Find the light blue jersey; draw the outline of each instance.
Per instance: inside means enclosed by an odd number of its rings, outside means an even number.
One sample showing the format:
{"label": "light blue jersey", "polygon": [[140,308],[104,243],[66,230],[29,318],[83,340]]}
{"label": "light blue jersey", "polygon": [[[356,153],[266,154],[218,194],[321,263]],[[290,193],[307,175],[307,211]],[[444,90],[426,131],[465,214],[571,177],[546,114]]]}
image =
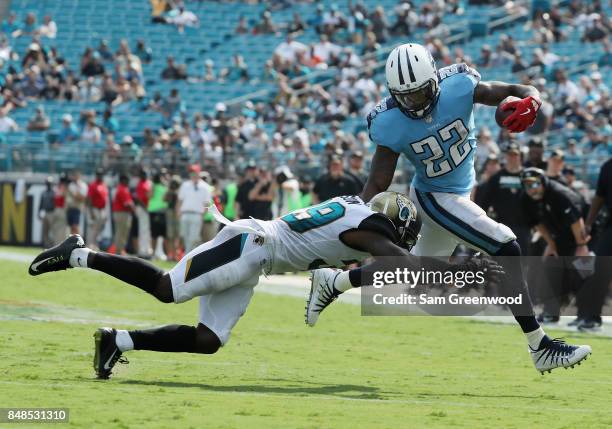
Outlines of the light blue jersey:
{"label": "light blue jersey", "polygon": [[465,194],[470,192],[475,182],[474,157],[476,142],[473,112],[473,98],[475,88],[480,80],[479,73],[462,63],[452,65],[439,70],[440,90],[439,98],[432,112],[424,119],[414,119],[402,113],[396,101],[389,97],[380,102],[367,117],[370,137],[375,144],[384,146],[397,153],[403,153],[415,167],[416,172],[411,185],[419,191]]}

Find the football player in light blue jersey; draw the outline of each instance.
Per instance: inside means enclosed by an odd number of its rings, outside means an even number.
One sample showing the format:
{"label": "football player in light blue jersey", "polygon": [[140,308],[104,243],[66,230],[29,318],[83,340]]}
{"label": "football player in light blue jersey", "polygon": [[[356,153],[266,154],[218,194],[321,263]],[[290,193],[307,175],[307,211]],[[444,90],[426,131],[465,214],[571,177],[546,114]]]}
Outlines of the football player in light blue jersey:
{"label": "football player in light blue jersey", "polygon": [[[541,102],[538,90],[531,86],[493,81],[483,82],[478,72],[464,64],[455,64],[438,70],[430,53],[425,47],[414,42],[395,47],[387,59],[385,73],[390,96],[379,103],[367,118],[369,134],[376,147],[369,176],[362,195],[364,201],[387,189],[391,183],[399,156],[403,154],[414,166],[416,172],[411,184],[410,196],[422,217],[421,238],[411,252],[418,256],[450,256],[457,245],[461,243],[490,255],[504,258],[500,262],[507,274],[502,282],[502,291],[505,296],[523,296],[522,304],[509,306],[526,336],[533,361],[538,371],[549,371],[554,368],[571,366],[585,358],[591,351],[590,346],[573,346],[547,337],[535,318],[520,264],[520,247],[513,232],[506,226],[492,219],[476,204],[470,200],[470,192],[475,183],[474,160],[476,143],[473,109],[475,103],[496,106],[510,96],[516,96],[519,100],[503,102],[502,110],[513,110],[502,124],[512,132],[522,132],[534,123]],[[316,291],[324,283],[329,281],[337,291],[348,289],[348,274],[336,275],[333,271],[324,269],[316,274],[312,289]],[[319,307],[324,308],[329,303],[323,302]]]}

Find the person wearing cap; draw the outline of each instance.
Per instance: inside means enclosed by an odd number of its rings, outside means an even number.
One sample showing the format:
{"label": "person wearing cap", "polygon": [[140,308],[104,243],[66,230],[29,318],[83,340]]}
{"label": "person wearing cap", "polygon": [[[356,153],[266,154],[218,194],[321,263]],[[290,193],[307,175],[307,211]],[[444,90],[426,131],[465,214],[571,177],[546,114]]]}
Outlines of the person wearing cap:
{"label": "person wearing cap", "polygon": [[563,150],[555,149],[551,154],[548,160],[547,165],[546,173],[547,177],[551,179],[559,182],[565,185],[567,185],[566,181],[562,174],[563,169],[565,165],[564,162],[564,154]]}
{"label": "person wearing cap", "polygon": [[107,186],[104,181],[104,169],[97,169],[94,181],[91,182],[88,187],[86,204],[88,209],[87,212],[87,233],[86,237],[88,246],[98,250],[97,240],[100,233],[103,229],[108,219],[106,206],[109,200],[109,191]]}
{"label": "person wearing cap", "polygon": [[535,168],[527,168],[521,172],[521,182],[524,192],[521,198],[521,207],[529,225],[535,228],[547,243],[543,254],[545,266],[547,282],[531,283],[539,288],[539,294],[544,302],[543,313],[539,315],[539,320],[545,323],[558,323],[562,304],[566,301],[568,291],[575,291],[579,289],[580,285],[574,274],[573,259],[560,257],[580,257],[589,256],[589,250],[588,245],[591,238],[586,229],[583,216],[584,207],[580,196],[568,187],[558,182],[548,178],[543,170]]}
{"label": "person wearing cap", "polygon": [[367,176],[364,171],[363,168],[364,155],[362,151],[355,151],[350,155],[349,160],[349,166],[347,174],[354,178],[354,179],[362,189],[367,179]]}
{"label": "person wearing cap", "polygon": [[190,178],[182,183],[179,189],[177,197],[176,211],[179,222],[180,236],[183,242],[184,250],[187,253],[194,249],[200,241],[203,220],[203,216],[211,200],[210,186],[200,178],[201,169],[199,165],[193,163],[188,170]]}
{"label": "person wearing cap", "polygon": [[547,163],[543,160],[544,152],[544,144],[542,140],[538,137],[532,137],[528,143],[528,151],[527,160],[525,161],[523,166],[526,168],[538,168],[543,170],[547,170]]}
{"label": "person wearing cap", "polygon": [[74,125],[72,115],[68,114],[64,114],[62,117],[62,127],[58,135],[57,141],[62,144],[65,143],[78,140],[80,136],[76,126]]}
{"label": "person wearing cap", "polygon": [[52,218],[55,207],[54,198],[55,200],[55,192],[53,188],[55,182],[53,176],[48,176],[45,182],[46,189],[41,196],[38,216],[42,223],[42,243],[44,248],[49,248],[54,245],[52,233]]}
{"label": "person wearing cap", "polygon": [[313,190],[313,195],[312,199],[315,204],[322,201],[325,201],[331,198],[344,195],[358,195],[363,189],[355,179],[345,173],[342,158],[334,154],[329,161],[328,169],[328,173],[320,177],[315,183]]}
{"label": "person wearing cap", "polygon": [[500,170],[478,186],[473,200],[496,221],[506,225],[515,233],[523,255],[529,255],[529,242],[531,235],[531,230],[520,208],[520,204],[522,192],[520,177],[522,169],[520,146],[516,143],[511,143],[504,149],[504,163]]}

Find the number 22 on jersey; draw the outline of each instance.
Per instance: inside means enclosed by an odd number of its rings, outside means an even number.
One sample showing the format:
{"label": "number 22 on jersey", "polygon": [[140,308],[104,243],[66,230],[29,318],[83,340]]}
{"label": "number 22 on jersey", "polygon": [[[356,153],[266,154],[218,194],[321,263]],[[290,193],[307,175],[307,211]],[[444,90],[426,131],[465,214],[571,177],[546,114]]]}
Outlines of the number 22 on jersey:
{"label": "number 22 on jersey", "polygon": [[[469,132],[461,119],[458,119],[438,130],[438,134],[440,141],[444,144],[450,144],[449,152],[450,158],[444,157],[445,153],[439,142],[437,137],[434,135],[414,143],[410,143],[412,148],[416,154],[421,154],[426,153],[427,146],[432,155],[420,161],[425,165],[427,177],[432,178],[444,175],[460,165],[466,158],[472,149],[471,145],[467,139]],[[451,131],[455,130],[456,134]]]}

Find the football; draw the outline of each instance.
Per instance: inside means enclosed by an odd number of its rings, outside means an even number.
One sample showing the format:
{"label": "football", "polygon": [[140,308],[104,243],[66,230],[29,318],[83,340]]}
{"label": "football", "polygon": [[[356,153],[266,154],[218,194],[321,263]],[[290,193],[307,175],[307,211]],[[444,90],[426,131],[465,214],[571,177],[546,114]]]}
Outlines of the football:
{"label": "football", "polygon": [[513,96],[509,96],[504,99],[498,106],[495,113],[495,119],[499,127],[506,128],[502,124],[508,116],[509,116],[513,113],[514,109],[509,109],[505,111],[500,108],[507,102],[513,101],[520,100],[520,98]]}

